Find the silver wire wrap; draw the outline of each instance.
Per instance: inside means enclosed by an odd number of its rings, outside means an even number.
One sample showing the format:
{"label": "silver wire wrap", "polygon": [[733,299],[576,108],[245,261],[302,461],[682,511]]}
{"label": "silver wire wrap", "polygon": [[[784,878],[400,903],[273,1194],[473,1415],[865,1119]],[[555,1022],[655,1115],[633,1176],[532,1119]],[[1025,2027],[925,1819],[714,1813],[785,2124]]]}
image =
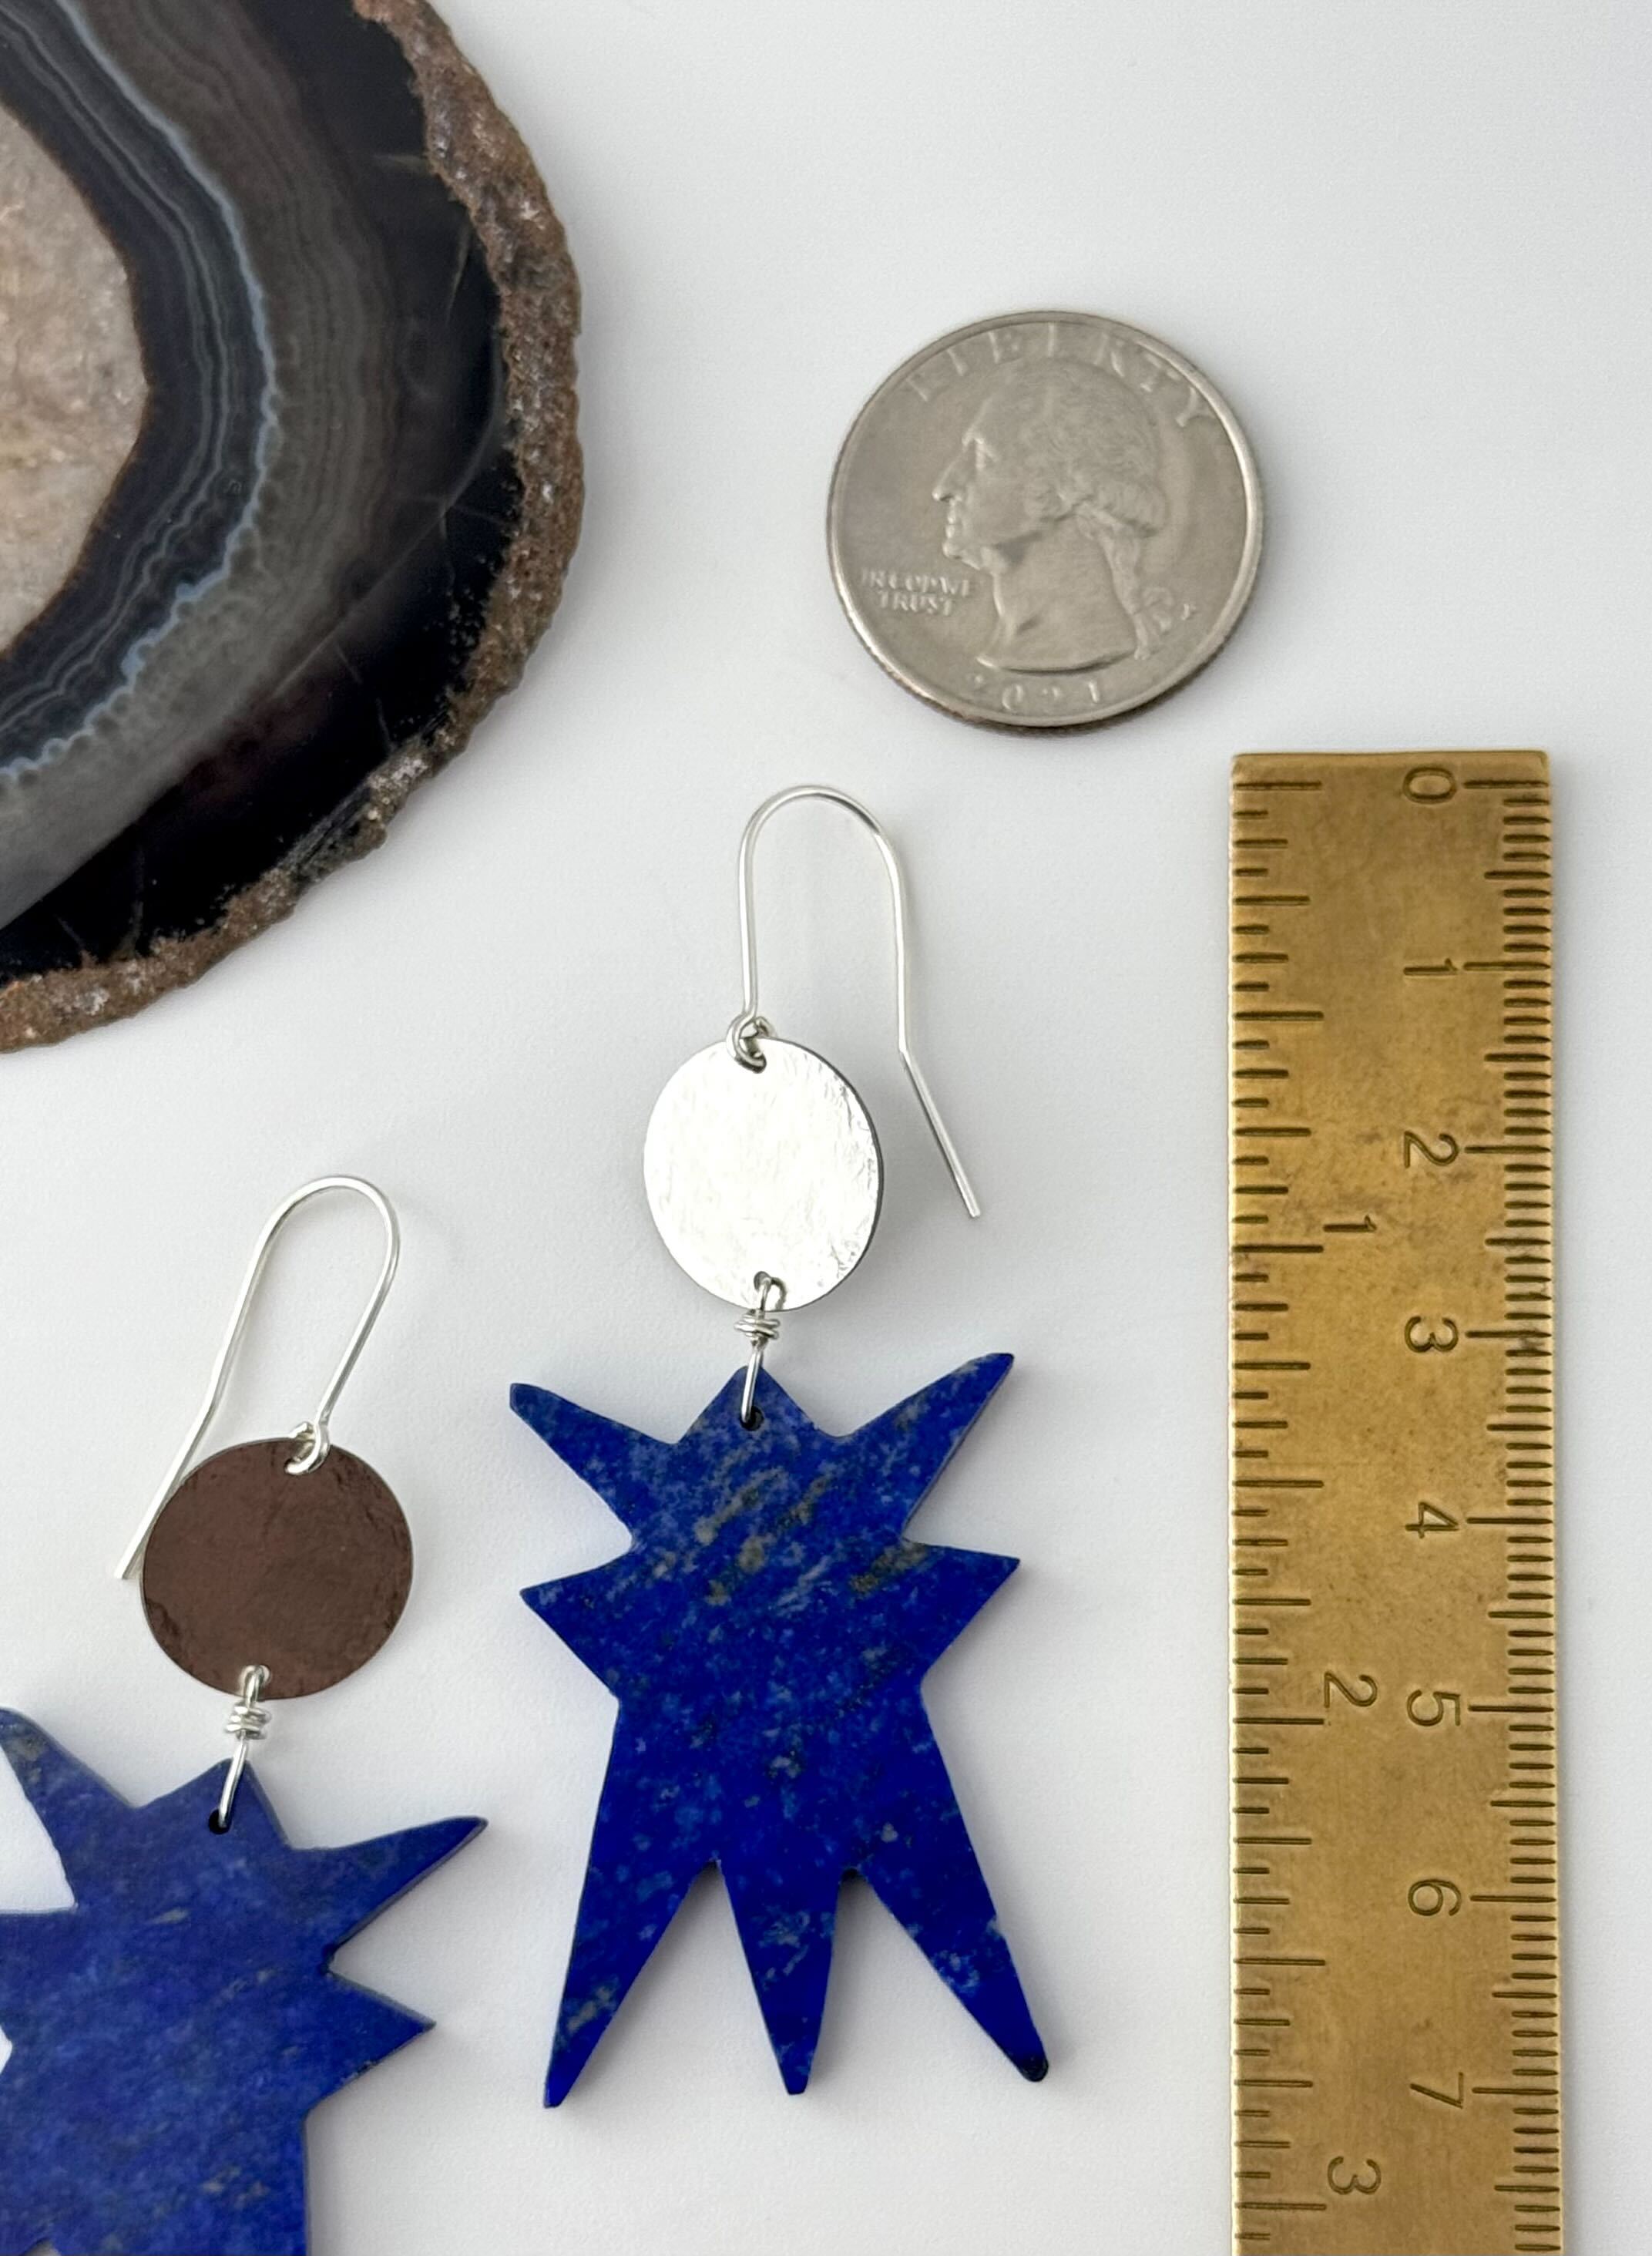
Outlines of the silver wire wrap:
{"label": "silver wire wrap", "polygon": [[740,1414],[741,1424],[752,1431],[761,1421],[756,1407],[756,1391],[767,1349],[779,1337],[786,1290],[784,1281],[760,1271],[753,1280],[757,1296],[756,1304],[736,1318],[735,1329],[748,1342],[750,1350],[742,1390]]}
{"label": "silver wire wrap", "polygon": [[270,1711],[259,1703],[269,1681],[269,1670],[259,1664],[244,1667],[240,1675],[239,1695],[222,1729],[236,1741],[236,1746],[211,1824],[213,1831],[221,1834],[229,1829],[235,1800],[248,1761],[251,1745],[265,1738],[271,1719]]}

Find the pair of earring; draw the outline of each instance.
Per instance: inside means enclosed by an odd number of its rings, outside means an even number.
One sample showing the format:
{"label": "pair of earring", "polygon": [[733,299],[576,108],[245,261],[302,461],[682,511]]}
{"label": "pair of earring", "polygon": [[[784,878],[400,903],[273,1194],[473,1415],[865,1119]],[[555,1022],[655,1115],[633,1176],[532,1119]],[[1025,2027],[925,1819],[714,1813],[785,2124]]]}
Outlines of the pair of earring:
{"label": "pair of earring", "polygon": [[[680,1442],[662,1443],[532,1385],[511,1390],[516,1411],[613,1509],[632,1537],[619,1559],[523,1595],[621,1703],[553,2042],[545,2100],[565,2097],[700,1870],[721,1867],[767,2030],[788,2090],[807,2083],[823,2013],[838,1894],[846,1873],[861,1872],[990,2037],[1030,2079],[1047,2063],[921,1698],[924,1674],[1014,1569],[1015,1560],[913,1542],[906,1525],[1010,1366],[1002,1354],[968,1363],[847,1437],[819,1429],[764,1368],[784,1315],[824,1296],[859,1265],[879,1218],[882,1163],[869,1116],[848,1081],[814,1053],[779,1038],[759,1010],[751,869],[758,834],[780,807],[808,798],[839,805],[869,830],[890,880],[901,1059],[967,1211],[980,1209],[910,1045],[905,893],[899,861],[873,816],[841,791],[803,786],[769,800],[748,824],[738,857],[744,1003],[723,1040],[690,1059],[665,1087],[645,1138],[644,1186],[664,1242],[689,1275],[737,1308],[748,1357]],[[14,2045],[0,2078],[0,2139],[11,2156],[0,2192],[0,2256],[40,2245],[167,2256],[301,2256],[306,2245],[302,2129],[308,2109],[427,2026],[330,1972],[331,1955],[348,1936],[481,1829],[458,1817],[344,1849],[293,1850],[248,1762],[276,1700],[340,1682],[383,1645],[408,1597],[412,1546],[397,1501],[372,1470],[331,1442],[328,1421],[394,1279],[400,1244],[393,1209],[374,1185],[342,1175],[304,1186],[277,1210],[259,1239],[200,1413],[121,1569],[140,1573],[146,1618],[164,1651],[203,1681],[235,1692],[228,1763],[158,1801],[134,1808],[22,1717],[0,1711],[0,1745],[59,1851],[76,1901],[68,1911],[0,1916],[0,2022]],[[376,1288],[314,1415],[289,1437],[234,1447],[195,1466],[276,1236],[298,1206],[329,1189],[365,1196],[383,1223],[386,1251]]]}

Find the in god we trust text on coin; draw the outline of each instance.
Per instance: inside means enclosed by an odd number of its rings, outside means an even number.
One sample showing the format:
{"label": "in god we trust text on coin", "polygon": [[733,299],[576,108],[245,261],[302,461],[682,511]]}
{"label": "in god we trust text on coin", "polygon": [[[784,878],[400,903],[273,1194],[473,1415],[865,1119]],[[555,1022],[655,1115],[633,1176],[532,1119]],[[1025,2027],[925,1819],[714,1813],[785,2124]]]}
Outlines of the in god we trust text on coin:
{"label": "in god we trust text on coin", "polygon": [[1072,728],[1107,722],[1163,695],[1192,676],[1221,647],[1244,610],[1255,579],[1262,537],[1261,483],[1244,434],[1210,381],[1173,349],[1123,323],[1083,314],[1039,312],[979,323],[942,338],[897,369],[870,398],[846,439],[832,483],[828,527],[833,578],[850,620],[873,655],[908,690],[962,719],[1016,728]]}

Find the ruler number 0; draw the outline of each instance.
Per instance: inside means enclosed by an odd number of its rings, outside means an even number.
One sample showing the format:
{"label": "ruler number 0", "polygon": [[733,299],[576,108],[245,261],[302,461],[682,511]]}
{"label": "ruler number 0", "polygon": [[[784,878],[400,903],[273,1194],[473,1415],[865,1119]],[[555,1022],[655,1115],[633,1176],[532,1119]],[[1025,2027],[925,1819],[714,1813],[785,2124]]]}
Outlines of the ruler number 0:
{"label": "ruler number 0", "polygon": [[1402,784],[1404,795],[1414,803],[1427,805],[1443,804],[1456,796],[1459,786],[1457,778],[1450,769],[1440,765],[1419,765],[1408,771]]}
{"label": "ruler number 0", "polygon": [[1326,2180],[1331,2190],[1340,2197],[1354,2195],[1372,2196],[1377,2192],[1382,2182],[1381,2166],[1374,2159],[1367,2157],[1363,2170],[1356,2170],[1347,2164],[1345,2157],[1339,2154],[1331,2159],[1326,2170]]}

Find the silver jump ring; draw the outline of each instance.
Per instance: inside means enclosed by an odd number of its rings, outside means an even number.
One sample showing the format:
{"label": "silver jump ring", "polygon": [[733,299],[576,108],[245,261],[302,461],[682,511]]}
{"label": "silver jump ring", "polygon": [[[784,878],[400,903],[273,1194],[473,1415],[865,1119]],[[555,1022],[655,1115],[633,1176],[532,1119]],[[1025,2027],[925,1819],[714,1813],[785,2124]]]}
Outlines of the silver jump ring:
{"label": "silver jump ring", "polygon": [[729,1051],[735,1062],[749,1071],[763,1071],[767,1063],[759,1046],[762,1040],[773,1038],[774,1029],[767,1019],[754,1012],[743,1011],[730,1023],[726,1038]]}
{"label": "silver jump ring", "polygon": [[291,1476],[306,1474],[317,1469],[328,1456],[332,1446],[330,1434],[323,1429],[319,1429],[313,1421],[306,1420],[293,1430],[292,1438],[296,1446],[296,1453],[285,1468]]}

